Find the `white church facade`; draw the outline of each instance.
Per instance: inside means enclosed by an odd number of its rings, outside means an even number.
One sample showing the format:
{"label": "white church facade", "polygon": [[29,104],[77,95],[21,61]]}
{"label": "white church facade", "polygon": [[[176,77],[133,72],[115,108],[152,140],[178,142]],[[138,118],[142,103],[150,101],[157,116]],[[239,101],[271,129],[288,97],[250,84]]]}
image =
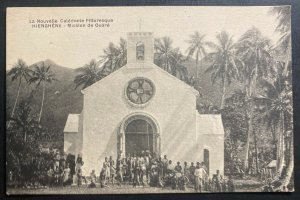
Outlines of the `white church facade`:
{"label": "white church facade", "polygon": [[127,34],[127,64],[123,67],[83,90],[84,99],[82,112],[78,114],[69,114],[64,131],[64,152],[76,155],[81,154],[84,162],[83,173],[87,175],[94,169],[98,175],[105,157],[112,156],[115,160],[118,154],[125,155],[148,150],[160,156],[165,155],[174,162],[200,162],[204,161],[208,168],[210,176],[218,170],[223,174],[224,168],[224,131],[221,116],[217,115],[199,114],[196,108],[196,100],[199,94],[197,90],[170,74],[154,64],[154,40],[153,33],[145,32],[132,32]]}

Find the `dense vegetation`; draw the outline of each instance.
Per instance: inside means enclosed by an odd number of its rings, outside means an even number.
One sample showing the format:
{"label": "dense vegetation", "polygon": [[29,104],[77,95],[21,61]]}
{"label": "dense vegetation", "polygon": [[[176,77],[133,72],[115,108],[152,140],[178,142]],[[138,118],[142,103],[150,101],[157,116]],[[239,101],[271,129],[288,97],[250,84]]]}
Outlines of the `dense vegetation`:
{"label": "dense vegetation", "polygon": [[[266,37],[255,26],[248,30],[235,42],[229,32],[223,31],[216,35],[216,43],[206,41],[204,35],[197,31],[190,35],[187,41],[190,47],[183,54],[180,48],[174,48],[171,37],[155,38],[155,64],[198,90],[200,94],[197,104],[198,111],[203,114],[217,113],[222,115],[225,131],[225,172],[232,174],[237,173],[249,174],[255,176],[261,174],[263,169],[274,159],[276,163],[276,175],[272,178],[280,181],[281,186],[287,186],[292,179],[294,162],[293,151],[293,132],[292,121],[293,117],[291,75],[290,12],[289,7],[275,7],[270,12],[276,16],[278,20],[277,30],[282,36],[276,44]],[[82,67],[74,70],[61,67],[49,60],[43,61],[28,67],[21,58],[7,74],[7,142],[8,170],[17,171],[23,166],[22,160],[30,160],[30,153],[37,154],[38,145],[37,141],[44,135],[55,137],[61,135],[68,113],[80,113],[82,104],[82,96],[79,90],[89,86],[118,69],[126,65],[126,41],[121,38],[118,45],[111,43],[104,49],[99,61],[94,60]]]}

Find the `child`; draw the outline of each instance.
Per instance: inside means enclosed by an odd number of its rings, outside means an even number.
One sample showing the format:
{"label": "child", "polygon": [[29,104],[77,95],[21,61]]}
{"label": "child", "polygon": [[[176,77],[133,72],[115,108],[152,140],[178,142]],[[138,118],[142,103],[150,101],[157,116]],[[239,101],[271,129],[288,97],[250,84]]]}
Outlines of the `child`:
{"label": "child", "polygon": [[107,187],[106,186],[106,180],[105,182],[106,177],[105,173],[106,173],[104,168],[102,168],[102,171],[101,169],[99,180],[100,178],[100,184],[101,188]]}
{"label": "child", "polygon": [[92,170],[91,175],[90,173],[91,182],[88,186],[88,188],[96,188],[96,183],[95,185],[96,179],[95,170]]}
{"label": "child", "polygon": [[58,166],[57,165],[54,171],[54,175],[55,185],[58,186],[60,182],[60,178],[61,174]]}
{"label": "child", "polygon": [[78,168],[77,171],[77,185],[79,188],[82,184],[82,172],[81,168]]}
{"label": "child", "polygon": [[52,186],[53,182],[54,172],[51,166],[47,172],[48,187],[50,188]]}
{"label": "child", "polygon": [[66,185],[70,184],[70,169],[68,164],[67,163],[66,167],[63,172],[63,186],[67,186]]}
{"label": "child", "polygon": [[234,183],[232,179],[232,176],[230,175],[228,180],[227,183],[228,192],[235,192],[235,187]]}

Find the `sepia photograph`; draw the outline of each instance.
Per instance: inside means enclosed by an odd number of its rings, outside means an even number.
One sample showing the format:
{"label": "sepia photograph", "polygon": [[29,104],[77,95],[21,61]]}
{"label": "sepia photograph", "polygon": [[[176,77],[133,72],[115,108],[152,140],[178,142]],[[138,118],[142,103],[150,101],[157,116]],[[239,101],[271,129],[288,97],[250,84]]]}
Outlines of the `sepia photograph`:
{"label": "sepia photograph", "polygon": [[294,192],[294,154],[291,25],[291,5],[275,6],[158,6],[88,7],[8,7],[6,12],[6,195],[75,194],[195,193],[274,192]]}

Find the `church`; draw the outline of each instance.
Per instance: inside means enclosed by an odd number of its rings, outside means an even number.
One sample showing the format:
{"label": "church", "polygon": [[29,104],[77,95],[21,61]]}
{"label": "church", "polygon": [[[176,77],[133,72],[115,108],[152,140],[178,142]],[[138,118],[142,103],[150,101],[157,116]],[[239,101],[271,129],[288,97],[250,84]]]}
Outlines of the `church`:
{"label": "church", "polygon": [[64,153],[76,155],[81,154],[84,162],[83,169],[83,175],[89,175],[92,170],[99,174],[105,157],[111,156],[116,160],[118,153],[122,156],[147,150],[160,156],[166,155],[175,164],[178,160],[183,166],[183,162],[204,162],[208,169],[209,176],[215,174],[218,169],[222,175],[224,171],[224,130],[221,115],[211,114],[199,114],[196,108],[196,102],[199,92],[192,87],[154,64],[154,35],[150,32],[129,32],[127,36],[127,64],[94,84],[82,90],[84,99],[82,112],[77,114],[69,114],[64,130]]}

